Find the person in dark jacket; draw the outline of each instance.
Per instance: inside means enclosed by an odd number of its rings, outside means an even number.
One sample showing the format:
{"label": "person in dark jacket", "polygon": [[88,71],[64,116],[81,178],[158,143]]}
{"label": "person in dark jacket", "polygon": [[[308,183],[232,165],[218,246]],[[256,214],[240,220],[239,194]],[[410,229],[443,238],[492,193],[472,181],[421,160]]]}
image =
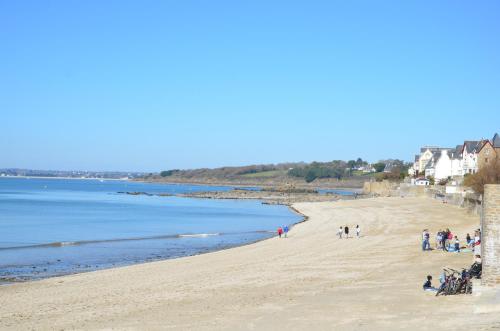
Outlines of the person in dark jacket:
{"label": "person in dark jacket", "polygon": [[427,281],[424,283],[423,288],[424,290],[431,289],[432,287],[431,280],[432,282],[432,276],[430,275],[427,276]]}

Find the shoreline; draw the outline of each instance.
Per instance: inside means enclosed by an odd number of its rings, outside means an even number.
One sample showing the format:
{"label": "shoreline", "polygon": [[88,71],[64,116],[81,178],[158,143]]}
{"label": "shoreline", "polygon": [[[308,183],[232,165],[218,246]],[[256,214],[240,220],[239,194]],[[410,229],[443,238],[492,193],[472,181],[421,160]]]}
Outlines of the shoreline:
{"label": "shoreline", "polygon": [[[432,274],[436,283],[443,266],[459,269],[473,263],[470,253],[449,253],[438,250],[422,253],[419,239],[423,225],[433,232],[447,226],[460,236],[477,227],[480,218],[468,214],[465,210],[427,198],[393,198],[389,197],[293,204],[292,208],[307,216],[307,221],[294,225],[287,238],[271,238],[246,245],[193,256],[133,265],[0,287],[0,329],[145,329],[246,330],[250,329],[273,330],[278,315],[281,329],[308,330],[354,329],[364,331],[381,331],[400,327],[409,330],[429,330],[442,323],[453,323],[456,330],[469,330],[472,324],[477,331],[500,325],[500,317],[495,314],[473,314],[478,302],[477,296],[464,295],[437,297],[420,289],[426,275]],[[335,235],[340,224],[353,227],[360,223],[362,238],[340,239]]]}
{"label": "shoreline", "polygon": [[[11,286],[17,284],[19,284],[42,281],[48,279],[57,278],[81,274],[96,272],[103,270],[117,269],[126,267],[172,260],[180,259],[212,253],[251,245],[277,237],[276,231],[270,231],[262,230],[272,235],[264,238],[227,246],[228,247],[214,248],[183,256],[162,258],[150,261],[146,260],[136,263],[125,264],[109,267],[98,268],[91,270],[85,270],[78,272],[72,272],[44,277],[21,280],[16,279],[13,277],[0,277],[0,286]],[[308,220],[308,216],[302,213],[290,205],[283,205],[292,213],[300,216],[302,219],[289,225],[291,231],[296,225],[306,222]],[[46,247],[54,247],[56,243],[48,243],[39,245],[42,249]],[[12,249],[28,249],[32,248],[31,246],[27,247],[23,246],[14,248]],[[125,240],[136,240],[134,239],[122,239]],[[190,198],[189,196],[184,198]],[[115,239],[110,241],[116,241]]]}

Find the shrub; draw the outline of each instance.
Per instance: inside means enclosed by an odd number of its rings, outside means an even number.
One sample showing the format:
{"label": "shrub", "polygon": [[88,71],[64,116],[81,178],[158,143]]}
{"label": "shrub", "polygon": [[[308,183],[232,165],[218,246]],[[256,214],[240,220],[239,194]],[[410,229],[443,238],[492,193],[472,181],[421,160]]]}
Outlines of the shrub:
{"label": "shrub", "polygon": [[435,178],[432,176],[428,176],[427,179],[429,180],[429,184],[431,185],[435,185]]}
{"label": "shrub", "polygon": [[448,179],[441,179],[438,183],[438,185],[443,186],[447,185],[448,183]]}
{"label": "shrub", "polygon": [[473,189],[476,193],[480,194],[484,194],[484,185],[489,184],[500,184],[500,158],[497,156],[496,160],[483,167],[475,174],[470,174],[464,178],[464,185]]}

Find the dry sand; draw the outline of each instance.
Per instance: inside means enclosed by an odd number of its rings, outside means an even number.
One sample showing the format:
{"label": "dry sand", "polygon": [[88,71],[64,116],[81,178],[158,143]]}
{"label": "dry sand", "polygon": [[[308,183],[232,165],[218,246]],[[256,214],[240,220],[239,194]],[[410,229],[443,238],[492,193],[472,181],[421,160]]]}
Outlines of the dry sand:
{"label": "dry sand", "polygon": [[[274,238],[247,246],[191,257],[132,266],[0,287],[0,329],[108,329],[259,330],[474,330],[500,327],[500,315],[474,313],[475,296],[434,297],[432,293],[422,291],[421,287],[427,274],[432,274],[436,284],[442,266],[461,268],[471,264],[472,256],[466,253],[422,252],[420,246],[420,233],[423,228],[429,228],[433,234],[442,227],[449,227],[463,239],[466,233],[478,227],[479,219],[454,206],[423,198],[378,198],[362,200],[295,204],[294,207],[311,218],[293,228],[287,239]],[[340,240],[336,237],[337,227],[347,224],[353,231],[356,224],[361,225],[363,238]]]}

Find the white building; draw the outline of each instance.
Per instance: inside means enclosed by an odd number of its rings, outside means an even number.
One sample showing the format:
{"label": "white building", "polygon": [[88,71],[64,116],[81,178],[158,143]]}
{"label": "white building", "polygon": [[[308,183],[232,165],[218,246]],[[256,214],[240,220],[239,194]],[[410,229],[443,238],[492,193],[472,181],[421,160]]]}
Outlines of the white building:
{"label": "white building", "polygon": [[409,171],[409,175],[422,175],[426,177],[434,177],[437,181],[444,179],[451,178],[457,176],[463,176],[463,170],[462,166],[463,162],[462,157],[462,145],[459,145],[454,148],[443,148],[431,146],[421,148],[421,154],[415,156],[415,162],[413,167]]}
{"label": "white building", "polygon": [[[421,153],[418,159],[418,166],[418,170],[416,166],[415,171],[418,171],[418,175],[423,175],[426,177],[434,177],[436,170],[436,164],[438,160],[441,156],[443,150],[448,150],[450,149],[432,146],[429,146],[421,148]],[[443,165],[440,166],[443,168]]]}
{"label": "white building", "polygon": [[418,172],[423,174],[430,165],[433,164],[433,160],[438,152],[443,148],[441,148],[433,146],[427,146],[422,148],[421,147],[420,155],[418,163]]}
{"label": "white building", "polygon": [[[457,148],[443,148],[432,146],[428,146],[420,148],[420,155],[416,155],[413,167],[408,170],[409,174],[414,177],[423,176],[428,177],[433,176],[437,182],[443,179],[458,177],[462,177],[468,174],[473,174],[477,173],[479,167],[480,159],[479,155],[481,150],[489,140],[480,140],[478,141],[466,141],[461,145],[455,147]],[[500,146],[500,137],[497,133],[492,141],[496,141],[497,145]]]}
{"label": "white building", "polygon": [[478,154],[483,144],[483,141],[465,141],[462,148],[462,159],[463,175],[468,174],[475,174],[478,170]]}
{"label": "white building", "polygon": [[445,179],[452,178],[458,176],[463,176],[462,163],[462,157],[461,152],[462,146],[460,145],[453,149],[441,149],[440,154],[436,160],[434,160],[434,177],[437,181]]}

